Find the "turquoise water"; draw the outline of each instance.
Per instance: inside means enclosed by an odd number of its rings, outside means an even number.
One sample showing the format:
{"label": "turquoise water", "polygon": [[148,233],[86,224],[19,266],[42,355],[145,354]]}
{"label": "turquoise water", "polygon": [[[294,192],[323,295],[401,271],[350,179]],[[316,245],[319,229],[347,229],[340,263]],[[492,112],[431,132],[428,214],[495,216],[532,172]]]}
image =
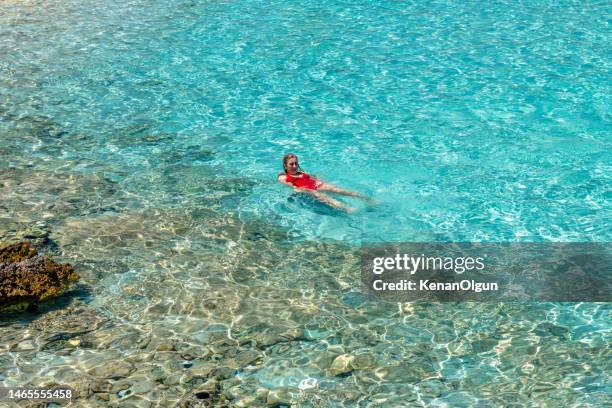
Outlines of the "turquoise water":
{"label": "turquoise water", "polygon": [[[244,178],[254,184],[252,191],[220,204],[247,217],[262,217],[293,229],[296,235],[350,241],[426,240],[436,237],[454,240],[545,240],[564,241],[609,240],[610,117],[609,7],[593,3],[498,2],[485,6],[469,2],[457,5],[445,2],[384,4],[343,2],[307,3],[223,2],[60,2],[41,6],[37,2],[5,5],[2,20],[2,131],[20,129],[27,135],[8,142],[36,162],[54,157],[72,165],[75,172],[102,174],[154,206],[179,204],[192,189],[199,189],[209,175]],[[363,212],[352,217],[321,216],[310,207],[287,202],[288,193],[274,183],[283,153],[297,152],[305,169],[331,182],[375,196],[382,204],[373,212]],[[176,186],[177,166],[195,178]],[[47,119],[52,123],[33,136],[30,128]]]}
{"label": "turquoise water", "polygon": [[[157,361],[156,342],[174,338],[177,349],[215,344],[209,335],[235,326],[241,347],[258,334],[300,329],[308,341],[280,342],[263,349],[263,367],[241,366],[234,378],[247,394],[256,388],[301,387],[303,407],[316,396],[324,406],[376,404],[377,398],[401,398],[405,404],[451,405],[523,403],[525,398],[599,406],[609,392],[609,306],[605,304],[465,305],[425,305],[403,312],[401,307],[369,303],[360,297],[356,250],[361,242],[450,240],[461,241],[610,241],[611,129],[610,6],[604,2],[497,1],[493,2],[390,2],[130,1],[10,1],[0,4],[0,236],[10,240],[32,230],[43,231],[54,244],[47,247],[60,259],[74,263],[88,289],[78,299],[105,319],[105,327],[83,335],[84,348],[47,355],[44,342],[22,351],[48,363],[38,372],[19,355],[20,345],[36,337],[29,326],[4,326],[7,350],[5,385],[55,377],[57,367],[81,365],[83,372],[118,353],[133,358],[138,370],[150,370],[149,354],[168,377],[182,372],[175,357]],[[275,181],[284,153],[298,153],[303,169],[332,183],[373,196],[380,203],[371,207],[346,199],[360,210],[347,216],[296,196]],[[340,353],[369,356],[372,367],[340,379],[329,374],[330,359]],[[145,399],[176,401],[198,384],[188,380],[142,393]],[[214,353],[233,363],[224,343]],[[142,336],[149,340],[143,349],[132,346]]]}

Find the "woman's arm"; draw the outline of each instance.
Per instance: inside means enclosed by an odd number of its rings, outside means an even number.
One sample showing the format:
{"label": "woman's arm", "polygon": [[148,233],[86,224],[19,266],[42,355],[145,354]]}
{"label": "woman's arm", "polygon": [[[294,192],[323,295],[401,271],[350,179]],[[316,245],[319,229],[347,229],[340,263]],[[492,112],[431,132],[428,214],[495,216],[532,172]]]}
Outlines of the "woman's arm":
{"label": "woman's arm", "polygon": [[277,178],[280,183],[285,185],[294,189],[295,192],[303,192],[306,190],[296,187],[290,183],[289,184],[286,180],[286,175],[282,174],[279,174]]}
{"label": "woman's arm", "polygon": [[292,184],[287,182],[286,179],[286,175],[285,175],[281,173],[281,174],[278,175],[277,178],[280,183],[286,185],[290,187],[294,187],[293,186]]}

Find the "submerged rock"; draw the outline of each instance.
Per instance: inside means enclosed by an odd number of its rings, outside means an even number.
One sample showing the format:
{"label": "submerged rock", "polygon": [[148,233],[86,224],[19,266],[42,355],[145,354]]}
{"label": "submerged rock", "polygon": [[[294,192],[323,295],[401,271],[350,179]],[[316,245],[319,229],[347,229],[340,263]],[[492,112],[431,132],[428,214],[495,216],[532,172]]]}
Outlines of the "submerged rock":
{"label": "submerged rock", "polygon": [[95,378],[108,379],[112,379],[116,380],[121,378],[128,377],[135,369],[134,365],[126,361],[120,361],[106,361],[90,370],[89,374]]}
{"label": "submerged rock", "polygon": [[266,406],[271,407],[277,408],[285,406],[288,407],[292,406],[297,400],[297,398],[300,394],[300,390],[291,387],[282,388],[274,389],[269,392],[267,396],[266,402]]}
{"label": "submerged rock", "polygon": [[36,306],[39,302],[51,297],[59,296],[66,290],[71,282],[75,282],[80,278],[70,264],[57,264],[49,258],[40,254],[26,242],[0,247],[0,312],[22,311]]}
{"label": "submerged rock", "polygon": [[220,384],[215,380],[210,380],[205,383],[192,390],[176,405],[181,408],[211,407],[220,408],[230,408],[230,404],[221,393]]}
{"label": "submerged rock", "polygon": [[339,375],[347,373],[353,371],[353,367],[351,365],[354,359],[354,356],[347,354],[343,354],[336,357],[332,363],[329,370],[334,375]]}
{"label": "submerged rock", "polygon": [[19,241],[26,241],[39,249],[42,249],[46,252],[58,250],[58,246],[50,237],[51,231],[50,227],[43,222],[39,222],[34,225],[27,226],[16,233],[15,238]]}

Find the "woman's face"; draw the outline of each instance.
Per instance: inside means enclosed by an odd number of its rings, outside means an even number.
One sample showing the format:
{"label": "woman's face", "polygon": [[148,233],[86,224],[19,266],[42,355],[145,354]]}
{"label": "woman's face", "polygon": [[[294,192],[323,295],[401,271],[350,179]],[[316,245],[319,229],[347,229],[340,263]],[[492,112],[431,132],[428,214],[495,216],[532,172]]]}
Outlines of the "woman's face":
{"label": "woman's face", "polygon": [[295,157],[290,157],[287,162],[286,164],[287,170],[290,174],[294,174],[297,173],[298,167],[298,159]]}

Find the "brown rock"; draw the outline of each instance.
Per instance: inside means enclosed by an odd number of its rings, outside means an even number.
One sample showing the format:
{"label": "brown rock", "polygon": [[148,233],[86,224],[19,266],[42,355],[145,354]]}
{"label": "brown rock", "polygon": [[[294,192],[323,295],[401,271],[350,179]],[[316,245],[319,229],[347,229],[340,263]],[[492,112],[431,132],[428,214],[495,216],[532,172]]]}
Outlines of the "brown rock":
{"label": "brown rock", "polygon": [[21,243],[0,247],[0,311],[20,311],[32,306],[45,299],[61,295],[67,288],[71,282],[77,281],[79,277],[70,264],[57,264],[48,257],[41,255],[25,241]]}
{"label": "brown rock", "polygon": [[32,257],[37,254],[37,250],[31,247],[28,242],[22,242],[17,244],[7,245],[0,248],[0,264],[8,264],[23,261]]}
{"label": "brown rock", "polygon": [[159,351],[174,351],[175,349],[175,348],[174,344],[170,343],[162,343],[158,345],[156,350]]}
{"label": "brown rock", "polygon": [[110,395],[107,393],[97,393],[96,396],[100,399],[104,401],[109,401],[110,399]]}

